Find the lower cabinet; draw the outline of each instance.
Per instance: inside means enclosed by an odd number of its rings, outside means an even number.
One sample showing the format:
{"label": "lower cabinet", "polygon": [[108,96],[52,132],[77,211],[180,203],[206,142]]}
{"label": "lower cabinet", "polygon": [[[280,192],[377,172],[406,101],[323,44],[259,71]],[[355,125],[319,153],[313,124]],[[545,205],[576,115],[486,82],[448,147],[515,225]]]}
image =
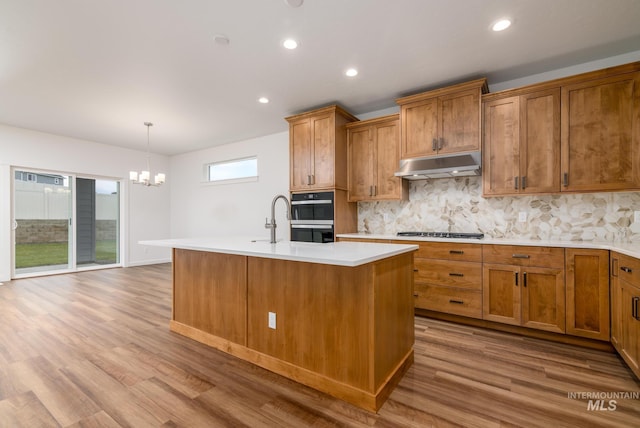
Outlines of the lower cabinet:
{"label": "lower cabinet", "polygon": [[500,245],[483,245],[483,319],[487,320],[560,333],[565,333],[565,315],[564,248],[531,247]]}
{"label": "lower cabinet", "polygon": [[640,378],[640,260],[622,254],[611,252],[611,306],[612,310],[611,341],[616,349],[635,374]]}
{"label": "lower cabinet", "polygon": [[482,318],[482,262],[481,246],[476,244],[447,243],[435,242],[411,242],[420,246],[414,257],[414,295],[416,308],[441,312],[473,318]]}
{"label": "lower cabinet", "polygon": [[567,248],[565,252],[566,264],[566,333],[572,335],[610,342],[609,256],[609,250],[585,249]]}

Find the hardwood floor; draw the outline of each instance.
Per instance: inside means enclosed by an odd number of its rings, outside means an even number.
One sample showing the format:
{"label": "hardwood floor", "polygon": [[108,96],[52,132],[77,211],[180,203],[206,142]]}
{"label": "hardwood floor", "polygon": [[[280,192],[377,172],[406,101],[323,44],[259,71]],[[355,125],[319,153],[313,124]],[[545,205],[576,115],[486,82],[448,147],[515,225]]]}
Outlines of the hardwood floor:
{"label": "hardwood floor", "polygon": [[513,426],[536,427],[640,426],[640,399],[617,399],[615,411],[588,410],[588,400],[568,398],[568,392],[640,392],[640,385],[618,356],[614,354],[416,317],[415,362],[378,414],[370,413],[168,331],[171,308],[171,265],[155,266],[105,270],[11,281],[0,287],[0,427],[169,427],[262,426],[295,427],[307,426],[446,427],[461,426],[484,427]]}

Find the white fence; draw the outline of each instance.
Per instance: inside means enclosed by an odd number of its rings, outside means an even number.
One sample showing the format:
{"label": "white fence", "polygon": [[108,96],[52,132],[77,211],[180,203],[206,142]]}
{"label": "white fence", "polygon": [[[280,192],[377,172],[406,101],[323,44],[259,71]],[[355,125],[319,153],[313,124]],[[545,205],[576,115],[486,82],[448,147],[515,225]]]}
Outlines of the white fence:
{"label": "white fence", "polygon": [[[46,219],[50,220],[59,219],[69,219],[71,216],[71,196],[70,189],[62,186],[28,182],[17,180],[15,182],[15,218],[24,220],[41,219]],[[118,218],[119,214],[119,206],[118,202],[119,195],[115,194],[106,194],[96,193],[96,220],[114,220]]]}

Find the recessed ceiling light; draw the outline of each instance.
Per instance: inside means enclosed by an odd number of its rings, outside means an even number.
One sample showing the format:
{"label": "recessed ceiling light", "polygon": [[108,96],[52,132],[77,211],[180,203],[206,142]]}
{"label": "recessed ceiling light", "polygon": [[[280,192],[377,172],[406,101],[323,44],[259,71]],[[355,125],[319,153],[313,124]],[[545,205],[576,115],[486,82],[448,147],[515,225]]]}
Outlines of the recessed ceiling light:
{"label": "recessed ceiling light", "polygon": [[285,3],[289,6],[293,8],[295,8],[299,7],[303,4],[303,0],[285,0]]}
{"label": "recessed ceiling light", "polygon": [[502,31],[510,27],[511,25],[511,20],[504,18],[506,19],[501,19],[495,22],[492,26],[492,30],[496,32]]}
{"label": "recessed ceiling light", "polygon": [[216,45],[224,46],[228,45],[230,41],[229,40],[227,37],[221,34],[218,34],[214,36],[213,40]]}
{"label": "recessed ceiling light", "polygon": [[269,103],[269,99],[265,97],[260,97],[258,100],[259,103],[265,104]]}
{"label": "recessed ceiling light", "polygon": [[294,39],[287,39],[283,42],[283,46],[287,49],[288,49],[292,50],[297,48],[298,44]]}
{"label": "recessed ceiling light", "polygon": [[350,68],[346,70],[345,75],[349,77],[355,77],[357,74],[358,76],[358,71],[354,68]]}

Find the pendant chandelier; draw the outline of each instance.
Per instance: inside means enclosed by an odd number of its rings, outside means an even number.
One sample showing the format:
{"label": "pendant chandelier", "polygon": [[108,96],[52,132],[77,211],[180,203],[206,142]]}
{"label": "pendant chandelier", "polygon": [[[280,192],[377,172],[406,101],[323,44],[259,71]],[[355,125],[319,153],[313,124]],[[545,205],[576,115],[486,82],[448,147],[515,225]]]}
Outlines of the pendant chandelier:
{"label": "pendant chandelier", "polygon": [[139,174],[137,171],[130,171],[130,179],[132,183],[136,184],[140,184],[146,186],[159,186],[165,183],[166,177],[164,173],[157,173],[154,177],[153,183],[151,182],[150,177],[151,172],[150,165],[150,144],[149,131],[151,126],[154,124],[150,122],[144,122],[144,124],[147,128],[147,161],[146,170],[142,170]]}

